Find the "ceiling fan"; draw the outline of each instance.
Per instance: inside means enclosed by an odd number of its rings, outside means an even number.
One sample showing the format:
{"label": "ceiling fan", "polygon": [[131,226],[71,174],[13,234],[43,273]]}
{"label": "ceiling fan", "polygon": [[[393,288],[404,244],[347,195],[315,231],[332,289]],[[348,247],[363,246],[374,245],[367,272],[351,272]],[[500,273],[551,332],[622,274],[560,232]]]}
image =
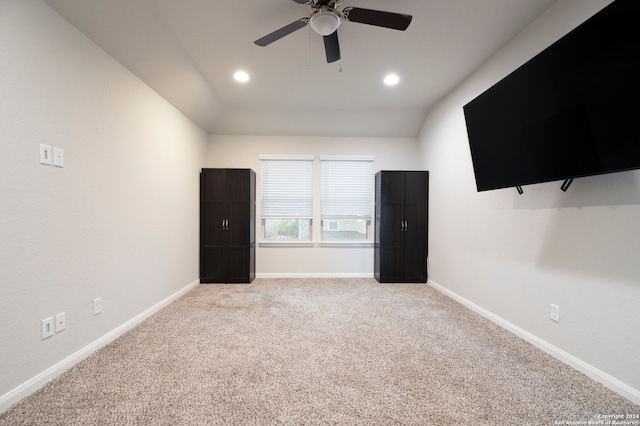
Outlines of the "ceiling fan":
{"label": "ceiling fan", "polygon": [[411,15],[380,11],[355,7],[347,7],[340,11],[336,9],[342,4],[342,0],[292,0],[301,5],[309,6],[313,9],[310,16],[295,21],[255,41],[256,45],[264,47],[304,27],[309,24],[316,33],[323,36],[327,61],[328,63],[335,62],[341,58],[337,30],[343,21],[355,22],[403,31],[407,29],[412,19]]}

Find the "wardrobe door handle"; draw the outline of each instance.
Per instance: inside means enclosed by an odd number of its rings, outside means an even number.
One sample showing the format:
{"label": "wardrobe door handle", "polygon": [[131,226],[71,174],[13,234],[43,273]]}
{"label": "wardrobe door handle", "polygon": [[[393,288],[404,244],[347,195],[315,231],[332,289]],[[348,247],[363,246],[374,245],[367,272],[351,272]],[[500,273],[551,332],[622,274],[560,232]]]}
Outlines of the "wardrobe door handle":
{"label": "wardrobe door handle", "polygon": [[223,218],[222,223],[222,229],[224,232],[225,228],[225,221]]}
{"label": "wardrobe door handle", "polygon": [[226,220],[225,221],[225,230],[227,231],[229,230],[228,221],[229,223],[228,219]]}
{"label": "wardrobe door handle", "polygon": [[408,230],[408,221],[405,221],[405,232],[409,231]]}

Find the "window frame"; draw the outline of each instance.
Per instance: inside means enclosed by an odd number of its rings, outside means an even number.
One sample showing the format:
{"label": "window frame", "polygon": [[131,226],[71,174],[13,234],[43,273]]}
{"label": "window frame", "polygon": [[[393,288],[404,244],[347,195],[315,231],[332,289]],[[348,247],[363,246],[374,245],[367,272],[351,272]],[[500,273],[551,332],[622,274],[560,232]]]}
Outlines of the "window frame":
{"label": "window frame", "polygon": [[[372,233],[374,204],[374,172],[373,168],[374,156],[361,156],[319,155],[320,167],[319,185],[320,189],[320,224],[319,228],[320,246],[344,246],[348,245],[363,246],[368,246],[374,242]],[[339,199],[352,199],[353,188],[338,194],[330,194],[329,191],[342,191],[344,185],[337,185],[331,184],[325,188],[328,179],[334,178],[343,179],[349,179],[339,165],[350,163],[367,163],[366,177],[361,175],[352,180],[356,186],[355,190],[367,190],[365,197],[354,197],[363,199],[363,203],[355,206],[353,210],[345,211],[343,206],[339,206]],[[329,226],[336,221],[339,228],[348,220],[365,221],[365,228],[366,238],[360,239],[325,239],[325,225]]]}
{"label": "window frame", "polygon": [[[371,155],[283,155],[259,154],[260,162],[260,215],[260,238],[258,242],[258,247],[309,247],[372,248],[374,244],[374,217],[373,217],[375,198],[373,181],[375,174],[374,164],[375,158]],[[323,161],[371,161],[371,190],[370,215],[367,226],[367,240],[322,240],[322,222],[321,201],[322,197],[321,182],[321,163]],[[262,214],[263,186],[262,160],[296,160],[311,161],[312,189],[312,214],[309,218],[310,240],[286,239],[265,239],[265,222]],[[319,226],[314,225],[319,222]],[[295,216],[286,216],[291,218]]]}
{"label": "window frame", "polygon": [[[305,247],[314,245],[313,228],[315,164],[316,155],[260,155],[260,209],[261,237],[259,241],[259,246],[292,246]],[[265,205],[265,185],[270,184],[265,181],[265,168],[266,162],[293,162],[309,162],[309,170],[302,170],[307,175],[292,175],[291,179],[298,182],[304,180],[304,186],[309,185],[309,187],[303,189],[304,192],[300,198],[302,200],[301,204],[309,203],[308,209],[299,214],[287,214],[286,210],[282,210],[282,207]],[[266,238],[267,226],[266,220],[277,219],[308,220],[309,234],[308,239],[290,238],[280,239],[279,238]],[[293,209],[301,209],[300,204]],[[274,174],[279,172],[274,168]],[[269,210],[265,214],[265,209]],[[308,166],[301,167],[301,169]]]}

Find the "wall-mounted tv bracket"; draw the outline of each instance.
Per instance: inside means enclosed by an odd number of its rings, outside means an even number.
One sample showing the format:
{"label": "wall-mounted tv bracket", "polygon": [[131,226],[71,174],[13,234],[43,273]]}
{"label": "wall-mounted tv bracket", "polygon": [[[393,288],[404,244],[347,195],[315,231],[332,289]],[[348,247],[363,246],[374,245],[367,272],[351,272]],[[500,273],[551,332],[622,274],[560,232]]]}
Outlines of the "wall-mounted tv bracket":
{"label": "wall-mounted tv bracket", "polygon": [[569,179],[565,179],[561,187],[562,191],[566,192],[572,183],[574,179],[573,178]]}
{"label": "wall-mounted tv bracket", "polygon": [[515,187],[518,193],[518,194],[522,195],[523,194],[523,190],[521,186],[517,186]]}

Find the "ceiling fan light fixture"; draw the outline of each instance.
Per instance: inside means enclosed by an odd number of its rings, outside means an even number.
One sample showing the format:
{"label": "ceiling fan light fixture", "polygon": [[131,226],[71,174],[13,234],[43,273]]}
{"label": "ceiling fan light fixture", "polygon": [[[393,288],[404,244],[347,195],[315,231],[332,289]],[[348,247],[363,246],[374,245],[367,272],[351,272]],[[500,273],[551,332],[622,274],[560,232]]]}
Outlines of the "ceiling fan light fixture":
{"label": "ceiling fan light fixture", "polygon": [[331,11],[323,10],[318,12],[311,16],[310,21],[310,25],[316,33],[322,36],[327,36],[333,33],[337,30],[340,25],[341,21],[340,17],[335,13]]}

